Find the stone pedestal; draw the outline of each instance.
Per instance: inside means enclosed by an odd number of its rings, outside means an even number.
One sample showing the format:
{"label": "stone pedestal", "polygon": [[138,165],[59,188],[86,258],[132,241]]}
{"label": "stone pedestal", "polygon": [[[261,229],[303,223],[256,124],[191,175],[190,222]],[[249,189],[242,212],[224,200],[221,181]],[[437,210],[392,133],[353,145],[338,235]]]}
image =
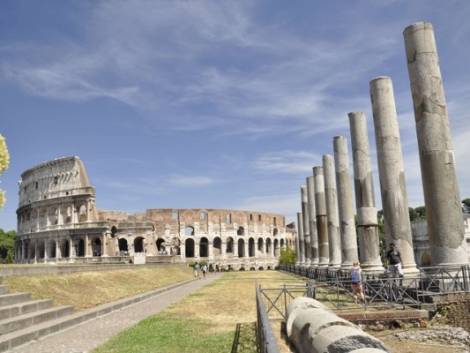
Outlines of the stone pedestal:
{"label": "stone pedestal", "polygon": [[361,266],[365,272],[383,272],[384,268],[381,262],[379,244],[379,238],[377,216],[377,210],[375,206],[375,201],[372,172],[371,166],[370,153],[365,115],[361,112],[348,113],[350,123],[351,139],[353,155],[355,188],[360,254]]}
{"label": "stone pedestal", "polygon": [[349,162],[347,142],[346,138],[342,136],[333,137],[336,178],[338,198],[338,204],[341,238],[342,258],[341,269],[347,270],[352,268],[352,264],[358,260],[357,240],[353,201],[353,194],[349,170]]}
{"label": "stone pedestal", "polygon": [[394,243],[401,255],[404,274],[416,274],[417,270],[414,256],[412,236],[409,214],[404,167],[399,130],[392,83],[390,77],[377,77],[370,82],[370,90],[376,139],[377,155],[384,219],[385,232],[387,244]]}
{"label": "stone pedestal", "polygon": [[460,194],[456,175],[454,154],[445,96],[441,75],[433,28],[430,23],[420,22],[407,27],[404,31],[404,36],[409,75],[413,100],[420,160],[428,230],[433,265],[449,265],[469,263],[466,247]]}
{"label": "stone pedestal", "polygon": [[332,269],[339,269],[341,264],[341,242],[339,224],[337,200],[335,173],[334,162],[333,156],[327,154],[323,156],[323,166],[325,186],[325,195],[327,212],[328,224],[329,261],[329,267]]}
{"label": "stone pedestal", "polygon": [[318,267],[326,268],[329,264],[329,255],[328,232],[328,223],[326,206],[325,191],[323,169],[322,167],[317,166],[313,168],[315,192],[315,205],[316,211],[317,229],[318,237],[319,259]]}
{"label": "stone pedestal", "polygon": [[310,243],[311,249],[310,253],[311,257],[310,262],[312,266],[317,266],[319,261],[318,256],[318,238],[316,220],[315,201],[314,176],[310,176],[306,178],[308,209],[308,211],[310,224],[309,228],[310,234]]}

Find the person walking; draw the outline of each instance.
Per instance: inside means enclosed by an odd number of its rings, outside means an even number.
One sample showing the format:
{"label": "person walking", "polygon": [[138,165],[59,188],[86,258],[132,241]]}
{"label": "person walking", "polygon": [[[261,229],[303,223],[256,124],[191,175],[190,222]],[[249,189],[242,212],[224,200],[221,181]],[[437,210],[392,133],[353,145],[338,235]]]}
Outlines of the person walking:
{"label": "person walking", "polygon": [[399,251],[396,247],[394,243],[390,243],[390,247],[389,252],[388,250],[386,254],[386,258],[388,265],[388,272],[394,277],[403,277],[402,262],[401,255]]}
{"label": "person walking", "polygon": [[194,265],[193,266],[194,274],[194,278],[200,278],[199,274],[200,266],[198,262],[196,261]]}
{"label": "person walking", "polygon": [[207,264],[204,263],[202,266],[202,270],[203,278],[207,277],[206,276],[207,271],[208,269]]}
{"label": "person walking", "polygon": [[365,299],[363,291],[362,278],[362,270],[360,266],[360,263],[356,261],[356,262],[353,263],[353,267],[351,271],[351,278],[353,295],[355,300],[356,305],[358,302],[358,297],[359,297],[365,305]]}

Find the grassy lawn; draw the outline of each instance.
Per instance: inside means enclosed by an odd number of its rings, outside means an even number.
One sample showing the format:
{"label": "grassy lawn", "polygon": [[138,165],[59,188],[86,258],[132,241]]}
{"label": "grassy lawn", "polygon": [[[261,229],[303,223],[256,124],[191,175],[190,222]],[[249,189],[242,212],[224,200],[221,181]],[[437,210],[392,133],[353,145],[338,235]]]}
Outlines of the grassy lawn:
{"label": "grassy lawn", "polygon": [[255,288],[255,283],[259,283],[264,287],[275,287],[284,283],[297,284],[306,283],[294,276],[272,271],[260,271],[258,272],[237,272],[225,273],[222,277],[187,297],[180,302],[171,306],[161,314],[148,318],[137,325],[120,333],[108,342],[94,351],[94,353],[217,353],[230,352],[237,323],[243,323],[240,338],[239,353],[255,353],[253,323],[256,319]]}
{"label": "grassy lawn", "polygon": [[192,278],[192,272],[190,268],[184,265],[167,266],[148,268],[138,268],[132,269],[74,273],[59,275],[43,275],[7,277],[2,282],[9,287],[10,292],[31,292],[34,298],[41,299],[53,298],[55,305],[73,305],[76,310],[81,310],[161,287],[177,282]]}

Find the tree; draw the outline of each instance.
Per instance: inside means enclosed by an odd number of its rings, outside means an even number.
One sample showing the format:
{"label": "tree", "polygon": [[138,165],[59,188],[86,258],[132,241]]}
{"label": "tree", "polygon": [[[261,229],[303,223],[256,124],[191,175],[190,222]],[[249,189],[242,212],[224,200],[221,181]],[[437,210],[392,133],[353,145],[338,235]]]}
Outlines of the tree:
{"label": "tree", "polygon": [[467,198],[462,200],[462,203],[464,207],[464,211],[466,212],[470,212],[470,198]]}
{"label": "tree", "polygon": [[297,258],[294,250],[290,248],[284,248],[286,249],[281,249],[280,256],[279,260],[280,264],[292,265],[295,264]]}
{"label": "tree", "polygon": [[412,222],[418,218],[417,212],[411,207],[409,207],[409,217],[411,222]]}
{"label": "tree", "polygon": [[0,229],[0,263],[12,263],[14,259],[14,247],[16,232],[12,230],[12,231],[5,232],[3,229]]}
{"label": "tree", "polygon": [[425,218],[426,214],[425,206],[422,206],[415,208],[415,213],[416,211],[417,218]]}
{"label": "tree", "polygon": [[[9,166],[9,164],[10,158],[5,139],[0,133],[0,176]],[[0,207],[1,209],[4,205],[6,200],[5,196],[5,192],[1,189],[0,190]]]}

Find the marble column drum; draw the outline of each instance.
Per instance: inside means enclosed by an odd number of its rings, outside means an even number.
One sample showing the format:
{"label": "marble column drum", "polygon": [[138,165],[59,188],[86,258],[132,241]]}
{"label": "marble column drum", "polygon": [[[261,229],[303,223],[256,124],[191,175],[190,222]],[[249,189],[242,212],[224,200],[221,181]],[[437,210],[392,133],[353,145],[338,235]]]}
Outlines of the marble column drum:
{"label": "marble column drum", "polygon": [[297,256],[297,263],[301,265],[305,264],[304,240],[303,229],[303,218],[302,213],[298,212],[297,215],[297,227],[298,231],[297,238],[297,242],[296,249],[298,249]]}
{"label": "marble column drum", "polygon": [[318,254],[318,238],[316,220],[315,201],[314,176],[310,176],[306,178],[308,208],[310,225],[309,229],[310,233],[311,259],[311,266],[317,266],[319,261]]}
{"label": "marble column drum", "polygon": [[329,267],[333,269],[339,269],[341,262],[341,238],[340,234],[338,213],[337,198],[336,183],[335,176],[334,159],[332,155],[327,154],[322,157],[325,186],[325,195],[327,212],[328,226],[329,259]]}
{"label": "marble column drum", "polygon": [[325,191],[324,181],[323,168],[319,166],[313,168],[315,192],[315,206],[316,210],[317,230],[318,237],[319,259],[318,267],[326,268],[329,264],[329,256],[328,233],[328,223],[326,206]]}
{"label": "marble column drum", "polygon": [[304,243],[304,248],[305,258],[304,262],[307,266],[311,264],[311,255],[310,232],[310,228],[309,230],[310,222],[308,208],[307,189],[306,185],[301,185],[301,202],[302,216]]}
{"label": "marble column drum", "polygon": [[335,136],[333,142],[334,149],[335,167],[337,188],[339,217],[341,237],[342,258],[341,269],[347,270],[352,268],[353,263],[358,261],[358,257],[357,238],[354,213],[353,193],[349,168],[349,161],[347,139],[343,136]]}
{"label": "marble column drum", "polygon": [[427,230],[430,244],[432,265],[444,265],[463,264],[469,262],[465,237],[460,195],[456,172],[454,153],[445,95],[439,64],[437,49],[432,24],[427,22],[419,22],[407,27],[404,31],[404,37],[408,70],[413,101],[420,160],[422,181],[426,208]]}
{"label": "marble column drum", "polygon": [[377,77],[370,82],[370,92],[372,105],[376,142],[378,166],[379,172],[385,233],[387,244],[394,243],[401,255],[403,269],[405,274],[416,274],[417,270],[414,255],[412,235],[408,205],[405,176],[399,129],[392,83],[390,77]]}
{"label": "marble column drum", "polygon": [[369,144],[367,130],[366,119],[364,113],[360,112],[352,112],[348,114],[350,123],[351,141],[354,166],[354,176],[359,240],[361,265],[365,272],[382,272],[384,269],[380,259],[379,235],[373,183]]}

